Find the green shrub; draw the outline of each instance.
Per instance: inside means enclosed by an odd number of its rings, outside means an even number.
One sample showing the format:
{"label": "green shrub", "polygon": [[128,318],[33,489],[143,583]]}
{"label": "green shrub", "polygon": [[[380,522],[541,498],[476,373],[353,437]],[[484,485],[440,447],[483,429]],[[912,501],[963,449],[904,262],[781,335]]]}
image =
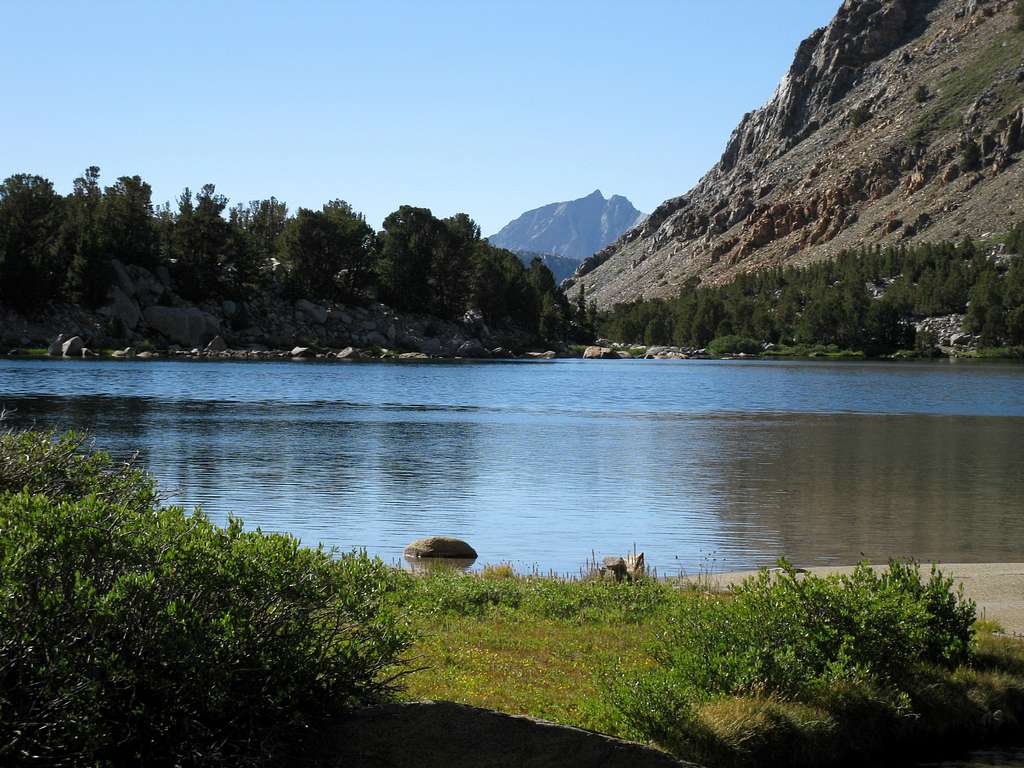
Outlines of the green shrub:
{"label": "green shrub", "polygon": [[710,353],[715,354],[759,354],[762,350],[761,345],[754,339],[732,335],[728,335],[719,337],[711,341],[707,348]]}
{"label": "green shrub", "polygon": [[928,663],[949,670],[969,660],[973,647],[974,604],[952,589],[952,581],[934,569],[923,581],[917,565],[895,562],[882,574],[863,564],[848,576],[800,577],[790,568],[775,577],[766,570],[742,583],[728,599],[699,594],[679,604],[653,650],[656,669],[612,681],[612,703],[637,736],[679,746],[695,739],[695,706],[725,697],[766,698],[826,705],[835,713],[870,702],[898,717],[910,708],[909,691],[915,672]]}
{"label": "green shrub", "polygon": [[[106,454],[67,452],[78,438],[55,440],[48,448],[39,435],[8,435],[0,438],[4,472],[13,468],[24,481],[22,491],[0,493],[0,745],[0,765],[250,765],[272,763],[311,729],[350,709],[390,696],[403,670],[398,660],[408,645],[408,633],[380,603],[394,582],[386,565],[360,554],[336,558],[324,550],[304,548],[291,536],[244,531],[239,520],[219,528],[200,514],[141,503],[154,495],[152,479],[130,468],[118,467]],[[107,497],[111,486],[124,495],[124,503]],[[31,449],[18,460],[13,445]]]}
{"label": "green shrub", "polygon": [[93,494],[101,500],[113,501],[136,510],[150,509],[157,503],[158,497],[155,484],[151,478],[128,462],[117,463],[106,453],[91,450],[84,435],[73,433],[58,435],[51,432],[25,431],[0,434],[0,495],[25,489],[57,499],[80,499]]}
{"label": "green shrub", "polygon": [[930,97],[930,92],[926,85],[922,84],[919,84],[914,91],[914,100],[918,103],[924,103],[928,101]]}
{"label": "green shrub", "polygon": [[852,127],[859,128],[870,120],[872,115],[869,105],[861,104],[852,110],[849,114],[849,119]]}

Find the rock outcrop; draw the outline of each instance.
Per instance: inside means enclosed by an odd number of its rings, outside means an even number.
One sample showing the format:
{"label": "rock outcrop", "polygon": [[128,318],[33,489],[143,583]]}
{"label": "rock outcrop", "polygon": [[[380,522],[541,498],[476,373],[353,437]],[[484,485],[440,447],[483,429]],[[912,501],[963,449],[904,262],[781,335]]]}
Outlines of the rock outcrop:
{"label": "rock outcrop", "polygon": [[1015,31],[1011,0],[964,3],[960,0],[846,0],[829,26],[815,32],[800,45],[791,66],[768,103],[745,116],[730,137],[720,160],[690,192],[661,204],[644,223],[583,263],[566,285],[571,297],[585,283],[588,298],[607,308],[619,302],[675,295],[689,278],[721,283],[744,271],[833,257],[844,249],[866,245],[959,238],[1006,230],[1024,215],[1020,192],[1024,184],[1024,138],[1024,33]]}

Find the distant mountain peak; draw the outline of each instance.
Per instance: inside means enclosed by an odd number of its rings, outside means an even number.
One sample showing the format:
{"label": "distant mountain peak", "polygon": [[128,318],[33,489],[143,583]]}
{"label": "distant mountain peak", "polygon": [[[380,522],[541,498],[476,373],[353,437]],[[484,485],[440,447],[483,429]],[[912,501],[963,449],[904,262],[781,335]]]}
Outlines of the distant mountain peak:
{"label": "distant mountain peak", "polygon": [[493,245],[515,251],[546,255],[578,262],[592,255],[616,240],[625,232],[644,220],[645,215],[636,209],[628,199],[617,194],[606,199],[599,188],[586,196],[572,201],[552,203],[524,213],[488,239]]}

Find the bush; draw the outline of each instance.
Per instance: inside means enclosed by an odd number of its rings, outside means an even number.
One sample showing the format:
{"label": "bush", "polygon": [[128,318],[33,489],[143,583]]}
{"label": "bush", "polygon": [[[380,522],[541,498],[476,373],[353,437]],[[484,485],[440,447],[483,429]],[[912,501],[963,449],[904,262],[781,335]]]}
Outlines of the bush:
{"label": "bush", "polygon": [[914,100],[918,103],[924,103],[928,101],[930,97],[929,89],[923,84],[919,84],[914,91]]}
{"label": "bush", "polygon": [[[142,503],[154,495],[152,479],[136,470],[117,466],[105,453],[67,452],[80,438],[46,441],[38,434],[0,437],[5,492],[0,492],[0,734],[0,763],[7,765],[195,764],[248,765],[274,762],[282,750],[331,717],[390,696],[402,671],[397,659],[408,645],[407,633],[380,603],[392,583],[389,567],[358,554],[335,558],[323,550],[303,548],[293,536],[247,532],[236,519],[219,528],[200,514]],[[11,492],[11,468],[25,482],[21,491]],[[114,487],[124,500],[110,498]]]}
{"label": "bush", "polygon": [[869,106],[865,104],[861,104],[852,110],[849,114],[850,122],[853,128],[858,128],[865,124],[873,117]]}
{"label": "bush", "polygon": [[713,354],[759,354],[762,350],[761,345],[754,339],[732,335],[716,337],[708,346],[708,351]]}
{"label": "bush", "polygon": [[765,698],[819,704],[842,710],[872,700],[894,713],[906,713],[914,674],[925,664],[950,670],[969,660],[973,649],[975,605],[952,587],[952,581],[933,568],[929,578],[922,581],[917,565],[895,562],[881,574],[862,564],[850,576],[800,577],[788,567],[776,578],[766,570],[742,583],[728,600],[702,594],[682,602],[666,626],[654,651],[656,669],[613,684],[613,705],[639,736],[670,745],[686,744],[694,738],[694,706],[727,697]]}

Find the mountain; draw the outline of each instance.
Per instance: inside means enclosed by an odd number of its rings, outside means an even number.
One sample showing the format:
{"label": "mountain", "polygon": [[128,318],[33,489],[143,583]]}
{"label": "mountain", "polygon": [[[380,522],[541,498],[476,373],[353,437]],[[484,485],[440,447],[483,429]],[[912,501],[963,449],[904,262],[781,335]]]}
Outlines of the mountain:
{"label": "mountain", "polygon": [[599,189],[589,195],[573,201],[554,203],[526,212],[487,239],[494,245],[514,251],[560,257],[578,262],[596,253],[642,221],[644,217],[626,198],[618,195],[605,199]]}
{"label": "mountain", "polygon": [[581,263],[582,259],[520,250],[513,250],[525,267],[529,265],[534,258],[539,258],[552,273],[555,281],[558,285],[574,274]]}
{"label": "mountain", "polygon": [[662,203],[642,225],[625,233],[617,242],[584,261],[567,285],[571,296],[585,283],[587,296],[603,308],[640,298],[671,297],[690,277],[717,284],[745,271],[832,258],[843,250],[868,245],[976,237],[1007,230],[1024,216],[1024,66],[1024,32],[1011,0],[846,0],[828,27],[817,30],[799,46],[792,65],[767,104],[745,115],[730,137],[720,161],[687,193]]}

